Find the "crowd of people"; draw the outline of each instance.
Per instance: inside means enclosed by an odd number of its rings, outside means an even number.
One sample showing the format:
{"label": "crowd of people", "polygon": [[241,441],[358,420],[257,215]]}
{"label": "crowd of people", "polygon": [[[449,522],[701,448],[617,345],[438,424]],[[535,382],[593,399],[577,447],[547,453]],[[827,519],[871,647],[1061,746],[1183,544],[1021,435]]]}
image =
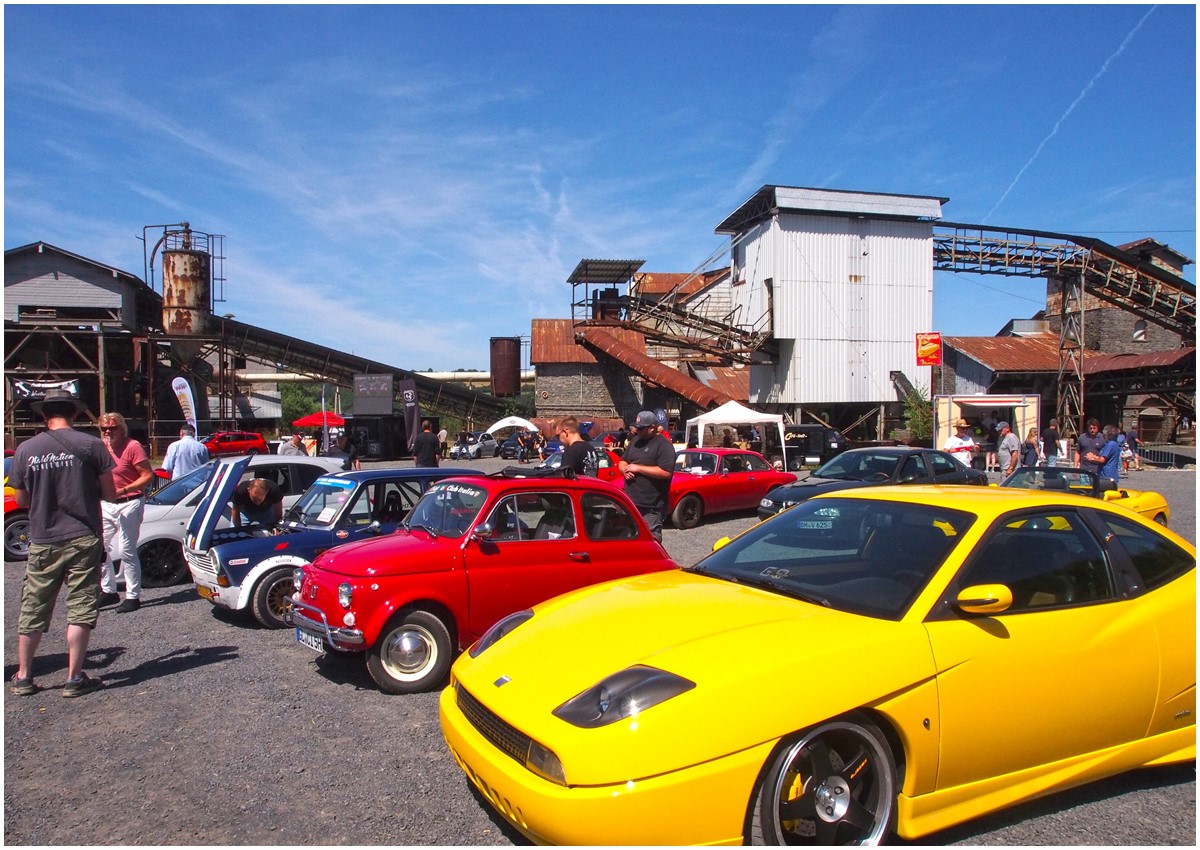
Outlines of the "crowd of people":
{"label": "crowd of people", "polygon": [[1086,431],[1077,436],[1074,447],[1062,436],[1057,419],[1051,419],[1047,427],[1040,432],[1036,427],[1028,428],[1023,442],[1012,430],[1010,423],[999,419],[996,410],[989,415],[985,415],[974,428],[965,418],[957,418],[953,424],[954,434],[946,440],[942,448],[965,466],[972,467],[977,453],[985,454],[985,469],[1007,476],[1021,466],[1046,466],[1069,465],[1073,455],[1079,468],[1116,481],[1131,470],[1140,472],[1142,441],[1136,428],[1126,430],[1112,424],[1102,427],[1096,418],[1088,420]]}

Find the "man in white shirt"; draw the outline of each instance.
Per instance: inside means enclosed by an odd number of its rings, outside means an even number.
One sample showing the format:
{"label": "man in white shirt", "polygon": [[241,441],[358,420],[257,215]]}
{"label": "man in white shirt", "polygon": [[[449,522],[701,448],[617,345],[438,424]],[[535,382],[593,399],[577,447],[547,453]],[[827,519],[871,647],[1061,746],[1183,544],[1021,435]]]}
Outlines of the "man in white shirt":
{"label": "man in white shirt", "polygon": [[944,450],[952,455],[966,468],[971,468],[975,444],[969,433],[969,425],[965,419],[960,418],[954,422],[955,434],[946,441]]}
{"label": "man in white shirt", "polygon": [[172,480],[176,480],[202,466],[209,461],[209,452],[204,445],[195,439],[195,428],[186,424],[181,427],[179,434],[180,439],[169,445],[163,462],[163,468],[169,472]]}

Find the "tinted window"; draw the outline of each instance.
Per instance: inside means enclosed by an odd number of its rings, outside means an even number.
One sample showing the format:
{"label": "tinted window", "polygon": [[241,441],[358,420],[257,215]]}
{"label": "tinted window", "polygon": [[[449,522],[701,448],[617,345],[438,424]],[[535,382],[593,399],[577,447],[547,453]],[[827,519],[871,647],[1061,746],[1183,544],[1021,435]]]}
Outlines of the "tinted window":
{"label": "tinted window", "polygon": [[939,453],[933,453],[928,456],[933,469],[933,474],[937,477],[960,474],[965,467],[951,456]]}
{"label": "tinted window", "polygon": [[919,455],[914,455],[907,458],[903,463],[898,479],[902,483],[915,482],[927,477],[922,459]]}
{"label": "tinted window", "polygon": [[297,488],[297,492],[303,492],[313,485],[313,484],[325,471],[324,467],[306,464],[298,464],[292,466],[293,474],[293,479]]}
{"label": "tinted window", "polygon": [[1129,555],[1142,580],[1145,589],[1153,590],[1195,569],[1195,559],[1172,541],[1130,521],[1104,513],[1101,517],[1116,539]]}
{"label": "tinted window", "polygon": [[976,550],[969,563],[952,586],[952,596],[970,585],[1003,584],[1013,592],[1013,603],[1006,613],[1017,613],[1036,609],[1107,601],[1115,598],[1114,582],[1104,553],[1099,543],[1076,513],[1056,509],[1003,520]]}
{"label": "tinted window", "polygon": [[744,459],[748,470],[752,472],[760,472],[771,471],[772,467],[763,458],[753,455],[745,455]]}
{"label": "tinted window", "polygon": [[635,539],[638,535],[638,527],[636,521],[618,501],[602,494],[586,493],[581,499],[585,533],[591,540]]}
{"label": "tinted window", "polygon": [[172,505],[181,503],[192,493],[196,491],[206,483],[215,462],[210,462],[186,475],[167,484],[146,499],[147,504]]}

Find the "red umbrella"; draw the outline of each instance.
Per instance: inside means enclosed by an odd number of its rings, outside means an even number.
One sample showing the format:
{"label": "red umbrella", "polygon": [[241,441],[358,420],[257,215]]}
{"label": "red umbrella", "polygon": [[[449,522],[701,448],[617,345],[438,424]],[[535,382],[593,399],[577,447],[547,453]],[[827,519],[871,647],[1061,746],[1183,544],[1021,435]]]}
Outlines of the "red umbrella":
{"label": "red umbrella", "polygon": [[339,427],[344,425],[345,421],[343,417],[335,413],[328,411],[323,412],[316,412],[297,419],[293,423],[294,427],[313,428],[328,426],[335,426]]}

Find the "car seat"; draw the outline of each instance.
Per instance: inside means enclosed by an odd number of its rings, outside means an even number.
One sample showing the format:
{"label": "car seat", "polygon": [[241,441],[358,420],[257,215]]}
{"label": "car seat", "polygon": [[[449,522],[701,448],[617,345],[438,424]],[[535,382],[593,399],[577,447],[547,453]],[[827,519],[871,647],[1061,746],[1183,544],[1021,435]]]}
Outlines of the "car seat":
{"label": "car seat", "polygon": [[400,521],[405,513],[401,496],[398,491],[394,490],[386,495],[382,506],[379,513],[378,518],[381,523],[395,523]]}
{"label": "car seat", "polygon": [[532,539],[539,540],[556,539],[573,537],[575,532],[574,519],[569,501],[566,505],[557,504],[546,510],[536,527]]}

